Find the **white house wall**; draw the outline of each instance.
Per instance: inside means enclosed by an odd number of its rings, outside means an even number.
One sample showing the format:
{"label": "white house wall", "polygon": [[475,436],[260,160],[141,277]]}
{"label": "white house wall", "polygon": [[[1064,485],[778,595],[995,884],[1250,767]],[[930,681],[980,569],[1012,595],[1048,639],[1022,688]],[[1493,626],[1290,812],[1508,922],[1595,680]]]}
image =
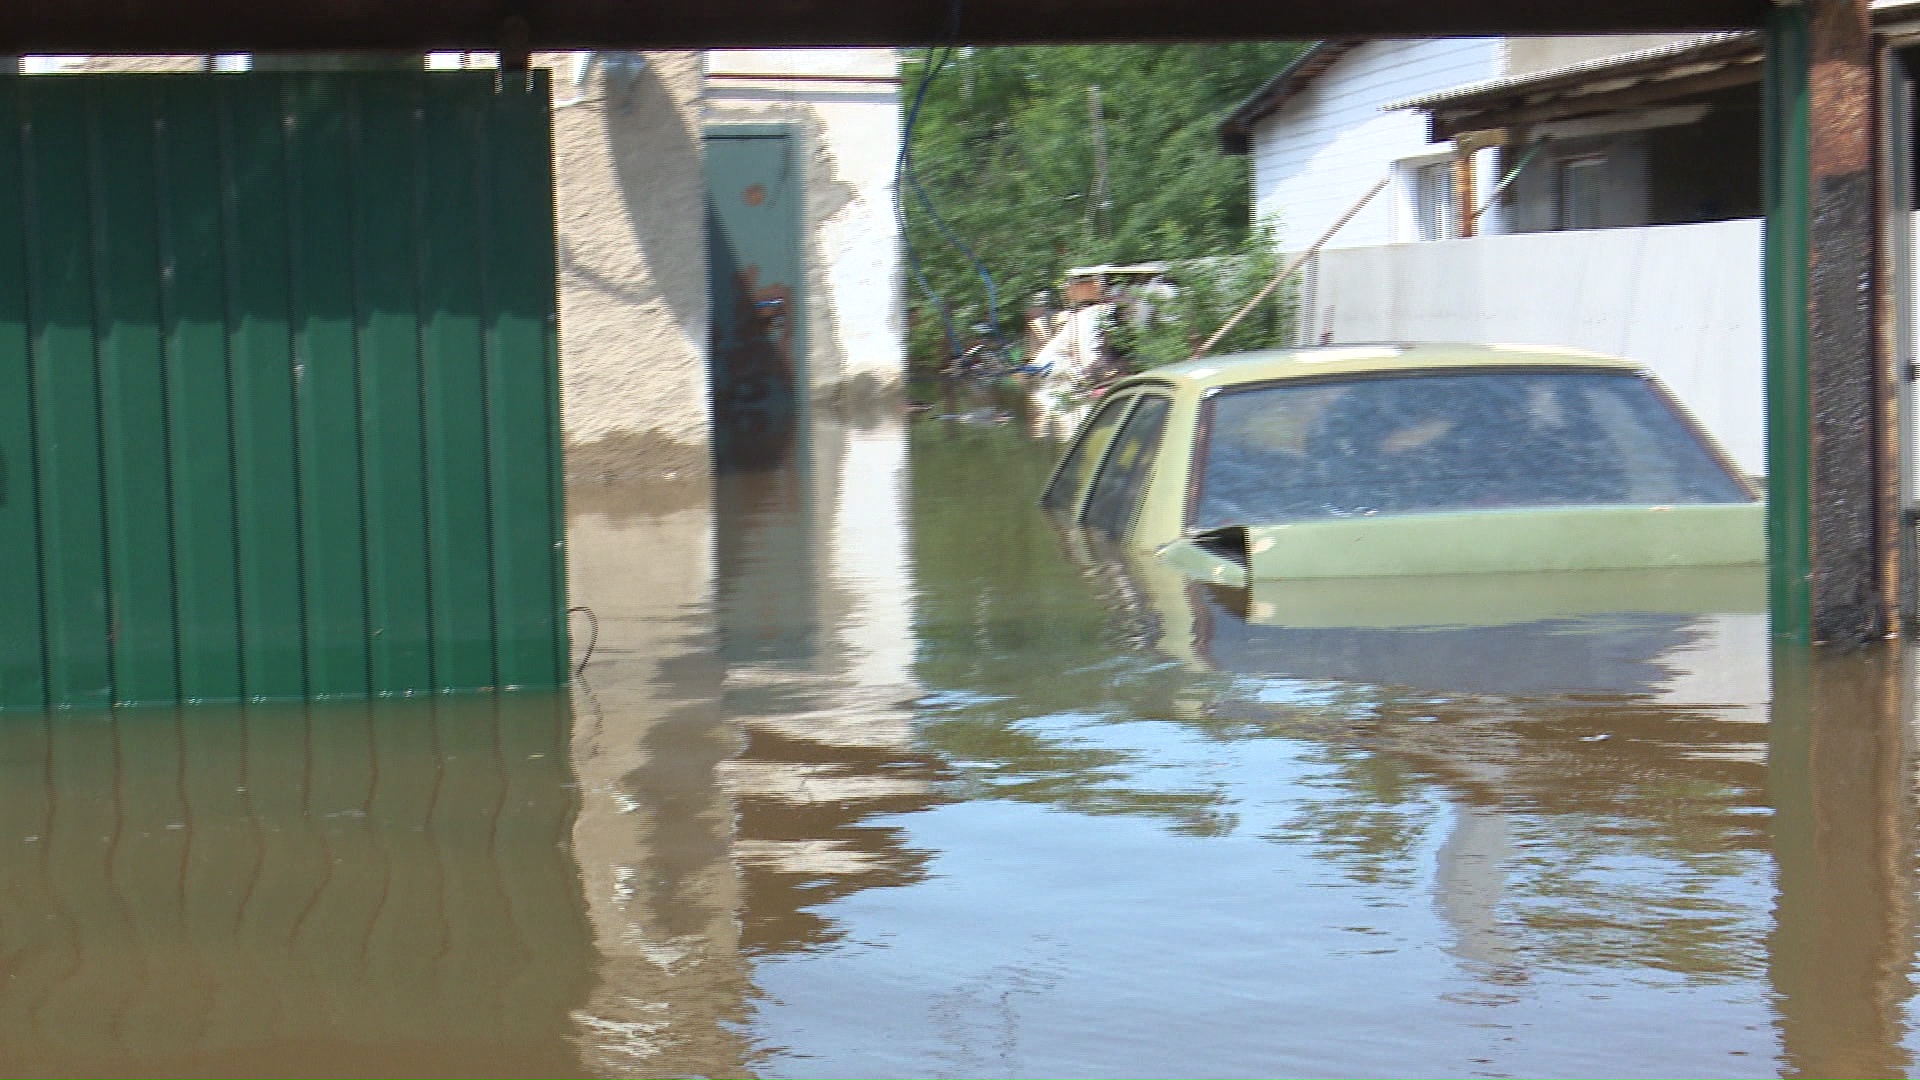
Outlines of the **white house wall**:
{"label": "white house wall", "polygon": [[[1252,141],[1255,215],[1276,222],[1282,247],[1299,249],[1311,243],[1398,161],[1423,154],[1445,155],[1448,145],[1428,143],[1426,117],[1417,111],[1380,112],[1386,103],[1498,76],[1503,56],[1499,38],[1376,41],[1359,46],[1337,61],[1284,106],[1255,126]],[[1369,205],[1329,243],[1333,248],[1384,244],[1414,237],[1412,195],[1406,185],[1396,184]]]}
{"label": "white house wall", "polygon": [[892,200],[893,174],[901,134],[897,53],[889,49],[799,49],[791,50],[720,50],[707,54],[707,123],[791,123],[799,130],[807,164],[805,255],[810,316],[807,364],[815,397],[865,399],[900,388],[905,374],[905,335],[902,281]]}
{"label": "white house wall", "polygon": [[1426,341],[1501,342],[1571,346],[1638,359],[1652,368],[1751,476],[1764,472],[1764,428],[1760,221],[1743,219],[1701,224],[1526,234],[1326,251],[1320,259],[1311,323],[1335,342]]}

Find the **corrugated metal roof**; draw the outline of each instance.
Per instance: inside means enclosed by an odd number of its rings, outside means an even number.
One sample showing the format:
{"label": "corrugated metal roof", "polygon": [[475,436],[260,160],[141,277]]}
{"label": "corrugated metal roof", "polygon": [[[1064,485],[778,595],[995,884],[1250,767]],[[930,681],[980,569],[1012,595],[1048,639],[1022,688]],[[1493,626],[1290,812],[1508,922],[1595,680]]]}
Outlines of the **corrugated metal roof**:
{"label": "corrugated metal roof", "polygon": [[1408,109],[1433,109],[1587,82],[1599,77],[1629,76],[1643,69],[1653,71],[1667,68],[1678,62],[1737,55],[1761,47],[1760,35],[1751,31],[1710,34],[1684,41],[1604,57],[1542,71],[1467,84],[1439,92],[1399,100],[1382,106],[1384,112]]}

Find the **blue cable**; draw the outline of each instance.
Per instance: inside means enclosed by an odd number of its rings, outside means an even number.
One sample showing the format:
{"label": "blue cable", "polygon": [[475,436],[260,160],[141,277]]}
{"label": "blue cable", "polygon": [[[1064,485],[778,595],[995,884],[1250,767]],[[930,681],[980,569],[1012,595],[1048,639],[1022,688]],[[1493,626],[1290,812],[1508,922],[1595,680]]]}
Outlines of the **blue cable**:
{"label": "blue cable", "polygon": [[944,239],[961,254],[981,278],[985,289],[990,329],[995,342],[1001,338],[997,298],[997,287],[991,274],[972,248],[951,229],[918,180],[912,164],[911,138],[924,98],[933,80],[951,59],[958,39],[963,0],[952,0],[949,7],[946,43],[936,63],[928,52],[929,65],[922,79],[905,125],[900,156],[896,164],[895,210],[911,266],[924,293],[942,310],[951,351],[958,356],[958,344],[948,306],[926,280],[907,232],[907,221],[901,194],[901,180],[906,181]]}
{"label": "blue cable", "polygon": [[959,355],[959,340],[954,328],[950,307],[939,293],[935,291],[926,277],[911,238],[902,195],[902,181],[909,176],[912,134],[927,92],[934,77],[951,56],[952,46],[943,50],[936,64],[931,49],[926,56],[927,65],[904,127],[900,151],[896,164],[894,206],[903,244],[914,279],[925,297],[940,312],[950,357]]}
{"label": "blue cable", "polygon": [[999,322],[997,312],[997,289],[990,273],[971,248],[950,229],[918,181],[909,161],[906,176],[919,200],[943,237],[964,256],[979,275],[985,286],[990,326],[996,339],[1000,336]]}

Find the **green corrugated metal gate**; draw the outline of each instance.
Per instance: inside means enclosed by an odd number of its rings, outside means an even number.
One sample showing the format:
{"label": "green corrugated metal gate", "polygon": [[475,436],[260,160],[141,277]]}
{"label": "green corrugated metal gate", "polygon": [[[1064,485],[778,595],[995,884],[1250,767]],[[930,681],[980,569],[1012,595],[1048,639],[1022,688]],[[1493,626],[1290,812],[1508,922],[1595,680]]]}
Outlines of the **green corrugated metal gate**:
{"label": "green corrugated metal gate", "polygon": [[344,697],[563,685],[567,656],[559,449],[554,225],[547,76],[438,73],[0,77],[0,709]]}

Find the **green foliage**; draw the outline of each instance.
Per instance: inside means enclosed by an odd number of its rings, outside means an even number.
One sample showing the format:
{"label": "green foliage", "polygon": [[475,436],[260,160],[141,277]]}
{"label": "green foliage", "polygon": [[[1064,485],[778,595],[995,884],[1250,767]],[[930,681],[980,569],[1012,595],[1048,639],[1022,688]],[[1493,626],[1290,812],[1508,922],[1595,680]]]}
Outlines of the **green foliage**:
{"label": "green foliage", "polygon": [[[1113,262],[1192,259],[1238,251],[1246,244],[1250,217],[1248,160],[1219,150],[1215,127],[1238,103],[1302,51],[1299,43],[1245,42],[1218,45],[1029,47],[957,50],[930,86],[911,135],[915,176],[951,232],[976,253],[994,276],[1002,331],[1011,334],[1033,294],[1054,287],[1071,266]],[[949,303],[958,333],[988,317],[986,286],[907,185],[901,193],[907,216],[907,235],[933,287]],[[946,353],[942,318],[915,286],[910,286],[912,354],[922,364],[937,363]],[[1100,87],[1105,123],[1111,214],[1097,207],[1094,127],[1089,111],[1089,87]],[[926,51],[911,53],[903,69],[905,106],[910,108],[930,58]]]}
{"label": "green foliage", "polygon": [[[1252,230],[1239,252],[1228,256],[1183,260],[1173,263],[1170,274],[1177,291],[1171,299],[1156,303],[1152,315],[1139,327],[1123,320],[1106,327],[1104,345],[1136,371],[1184,360],[1231,318],[1282,269],[1268,228]],[[1290,280],[1272,291],[1210,350],[1215,355],[1277,347],[1292,342],[1297,308],[1297,286]]]}

